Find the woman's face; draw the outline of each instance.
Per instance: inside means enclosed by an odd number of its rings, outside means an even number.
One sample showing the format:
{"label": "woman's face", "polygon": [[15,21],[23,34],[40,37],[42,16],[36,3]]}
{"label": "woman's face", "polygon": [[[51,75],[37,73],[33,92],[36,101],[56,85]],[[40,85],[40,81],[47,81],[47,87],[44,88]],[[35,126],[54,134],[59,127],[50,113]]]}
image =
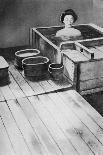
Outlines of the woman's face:
{"label": "woman's face", "polygon": [[72,15],[67,15],[64,17],[64,21],[63,21],[65,25],[65,27],[71,27],[74,21],[74,19]]}

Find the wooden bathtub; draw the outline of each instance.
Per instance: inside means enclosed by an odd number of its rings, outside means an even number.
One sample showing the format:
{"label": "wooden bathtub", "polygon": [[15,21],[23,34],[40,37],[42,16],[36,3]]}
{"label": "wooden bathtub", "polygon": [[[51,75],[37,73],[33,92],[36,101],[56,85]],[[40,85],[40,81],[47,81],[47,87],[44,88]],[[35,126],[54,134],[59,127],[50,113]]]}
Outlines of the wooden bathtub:
{"label": "wooden bathtub", "polygon": [[[45,27],[33,28],[30,29],[30,43],[33,48],[36,48],[40,50],[43,56],[45,56],[49,58],[51,63],[61,63],[61,61],[64,65],[65,70],[64,72],[70,81],[70,82],[74,87],[76,90],[82,94],[93,93],[91,92],[101,91],[103,87],[102,70],[103,62],[103,58],[102,54],[103,53],[98,50],[97,54],[94,50],[90,50],[89,46],[98,46],[98,47],[103,45],[103,29],[93,24],[83,24],[79,25],[73,26],[82,32],[82,40],[66,41],[55,39],[55,35],[57,31],[63,28],[62,26]],[[73,55],[72,51],[74,51],[74,55]],[[76,54],[74,50],[76,50]]]}

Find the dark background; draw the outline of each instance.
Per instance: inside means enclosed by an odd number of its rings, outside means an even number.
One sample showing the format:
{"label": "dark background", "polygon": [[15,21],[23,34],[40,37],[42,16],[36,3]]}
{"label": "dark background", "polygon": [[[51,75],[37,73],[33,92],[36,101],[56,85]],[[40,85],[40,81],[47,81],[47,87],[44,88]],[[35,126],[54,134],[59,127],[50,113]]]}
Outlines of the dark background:
{"label": "dark background", "polygon": [[0,48],[11,47],[27,45],[29,44],[29,27],[48,26],[58,25],[62,24],[59,21],[59,17],[62,11],[69,8],[73,8],[77,13],[79,15],[79,19],[76,24],[81,23],[91,23],[89,22],[95,23],[100,26],[102,26],[103,24],[103,16],[102,1],[100,0],[0,0]]}

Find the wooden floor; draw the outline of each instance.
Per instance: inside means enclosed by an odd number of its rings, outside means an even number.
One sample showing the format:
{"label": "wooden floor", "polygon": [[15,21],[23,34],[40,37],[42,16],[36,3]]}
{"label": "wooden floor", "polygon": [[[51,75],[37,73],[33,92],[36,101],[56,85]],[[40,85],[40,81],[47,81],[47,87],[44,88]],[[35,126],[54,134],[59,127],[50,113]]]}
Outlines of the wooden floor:
{"label": "wooden floor", "polygon": [[[59,84],[54,83],[51,79],[37,82],[32,82],[28,80],[24,77],[22,72],[16,69],[13,64],[10,64],[9,70],[9,74],[11,83],[8,85],[0,87],[0,155],[31,155],[29,154],[38,155],[95,155],[103,155],[103,118],[95,109],[91,107],[89,103],[84,100],[75,90],[70,90],[71,85],[69,83]],[[64,87],[70,89],[64,91],[58,92],[58,90],[62,90]]]}

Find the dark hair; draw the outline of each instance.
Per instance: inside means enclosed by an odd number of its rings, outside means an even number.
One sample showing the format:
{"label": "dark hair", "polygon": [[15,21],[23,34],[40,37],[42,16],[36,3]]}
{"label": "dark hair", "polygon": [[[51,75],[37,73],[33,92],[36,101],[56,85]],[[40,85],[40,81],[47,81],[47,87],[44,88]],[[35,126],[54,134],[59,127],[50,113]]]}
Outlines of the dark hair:
{"label": "dark hair", "polygon": [[78,18],[78,17],[76,13],[71,9],[67,9],[69,10],[66,10],[62,13],[60,17],[60,20],[63,24],[64,18],[67,14],[68,15],[72,15],[74,19],[74,23]]}

